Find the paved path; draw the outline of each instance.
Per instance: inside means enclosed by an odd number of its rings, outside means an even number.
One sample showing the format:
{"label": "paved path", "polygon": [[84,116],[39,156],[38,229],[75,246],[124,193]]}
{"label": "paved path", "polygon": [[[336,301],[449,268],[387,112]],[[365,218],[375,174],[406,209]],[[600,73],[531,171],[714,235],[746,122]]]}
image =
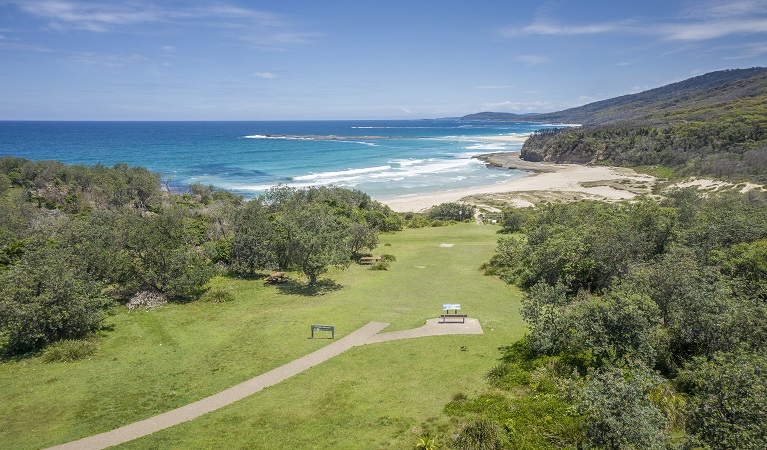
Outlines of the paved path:
{"label": "paved path", "polygon": [[353,347],[357,346],[394,340],[429,336],[455,334],[482,334],[483,332],[478,320],[467,318],[465,323],[439,323],[439,319],[432,319],[420,328],[379,334],[389,323],[371,322],[348,335],[314,352],[216,394],[159,415],[106,432],[50,448],[50,449],[95,450],[117,445],[193,419],[242,399],[323,362]]}

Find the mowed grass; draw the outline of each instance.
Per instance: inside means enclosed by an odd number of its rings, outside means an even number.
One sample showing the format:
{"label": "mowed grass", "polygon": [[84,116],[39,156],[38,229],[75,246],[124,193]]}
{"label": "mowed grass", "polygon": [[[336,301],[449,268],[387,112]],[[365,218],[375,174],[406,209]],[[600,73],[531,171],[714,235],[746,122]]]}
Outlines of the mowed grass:
{"label": "mowed grass", "polygon": [[311,323],[335,325],[337,339],[372,321],[391,323],[383,332],[413,328],[441,313],[441,303],[462,303],[464,312],[481,321],[485,335],[425,337],[358,347],[239,402],[189,422],[122,445],[127,448],[412,448],[421,425],[447,423],[441,409],[458,392],[470,394],[482,387],[485,372],[498,362],[498,348],[524,335],[525,327],[519,315],[520,291],[495,278],[483,276],[477,268],[494,253],[497,227],[462,223],[456,226],[410,230],[383,236],[376,254],[389,253],[398,258],[386,272],[355,265],[344,271],[332,271],[326,276],[338,285],[319,295],[303,295],[293,287],[264,286],[260,280],[215,279],[211,285],[233,291],[236,300],[219,304],[195,302],[147,311],[121,311],[107,321],[112,330],[102,333],[100,348],[91,359],[72,363],[44,363],[36,357],[0,365],[0,448],[38,448],[71,441],[140,420],[208,396],[307,354],[331,342],[327,339],[309,339]]}

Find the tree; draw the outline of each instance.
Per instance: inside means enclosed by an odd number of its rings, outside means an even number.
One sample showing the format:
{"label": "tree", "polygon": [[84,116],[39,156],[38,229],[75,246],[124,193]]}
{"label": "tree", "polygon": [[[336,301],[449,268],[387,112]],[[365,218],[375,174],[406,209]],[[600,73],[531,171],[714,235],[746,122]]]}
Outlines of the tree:
{"label": "tree", "polygon": [[352,254],[359,254],[362,249],[374,249],[378,243],[378,234],[376,230],[364,222],[351,222],[349,225],[349,248]]}
{"label": "tree", "polygon": [[717,353],[709,360],[699,358],[691,361],[680,375],[679,380],[685,391],[691,395],[691,410],[688,427],[713,449],[763,449],[767,447],[767,360],[764,356],[740,351],[732,353]]}
{"label": "tree", "polygon": [[90,279],[76,268],[75,264],[68,259],[66,250],[50,246],[27,251],[20,262],[0,274],[0,335],[5,334],[7,339],[7,352],[20,353],[41,348],[50,343],[62,339],[76,339],[96,330],[103,319],[110,302],[100,296],[100,284]]}
{"label": "tree", "polygon": [[128,233],[125,246],[125,250],[133,260],[128,287],[134,291],[149,289],[155,289],[171,297],[186,297],[194,295],[207,283],[214,273],[202,250],[197,244],[194,232],[190,233],[184,226],[186,212],[180,208],[163,209],[159,214],[147,217],[132,214],[125,216],[126,221],[124,225]]}
{"label": "tree", "polygon": [[432,219],[449,220],[461,221],[472,217],[474,213],[474,207],[460,203],[448,202],[433,207],[426,212],[427,217]]}
{"label": "tree", "polygon": [[279,265],[280,237],[277,232],[276,225],[271,219],[269,211],[257,200],[251,200],[236,212],[233,229],[231,263],[234,271],[242,275],[251,275],[262,269],[276,269]]}
{"label": "tree", "polygon": [[308,203],[295,208],[286,209],[282,214],[280,221],[281,232],[285,243],[286,254],[290,263],[297,266],[309,279],[309,285],[316,284],[318,276],[326,272],[329,266],[346,267],[351,263],[351,252],[349,246],[349,223],[342,218],[333,214],[331,207],[324,203]]}
{"label": "tree", "polygon": [[646,369],[639,367],[629,369],[610,368],[590,375],[583,386],[577,401],[577,411],[586,417],[586,433],[589,444],[595,448],[614,449],[664,449],[666,438],[664,431],[666,421],[663,415],[652,403],[650,396],[651,389],[661,381]]}

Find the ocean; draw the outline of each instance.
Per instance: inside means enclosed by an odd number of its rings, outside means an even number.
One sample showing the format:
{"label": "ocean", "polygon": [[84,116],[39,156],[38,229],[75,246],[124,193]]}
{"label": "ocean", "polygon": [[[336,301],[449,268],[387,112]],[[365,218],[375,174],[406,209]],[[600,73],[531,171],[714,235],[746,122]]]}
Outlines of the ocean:
{"label": "ocean", "polygon": [[179,189],[193,183],[211,184],[251,198],[278,184],[299,187],[330,185],[361,190],[376,198],[388,198],[406,195],[438,192],[496,183],[522,176],[522,172],[489,168],[471,156],[490,152],[519,151],[522,144],[517,142],[500,142],[486,137],[524,135],[552,124],[480,122],[442,119],[438,120],[376,121],[270,121],[248,122],[58,122],[0,121],[0,156],[15,156],[33,160],[56,160],[71,164],[110,165],[121,162],[144,167],[163,176],[170,185]]}

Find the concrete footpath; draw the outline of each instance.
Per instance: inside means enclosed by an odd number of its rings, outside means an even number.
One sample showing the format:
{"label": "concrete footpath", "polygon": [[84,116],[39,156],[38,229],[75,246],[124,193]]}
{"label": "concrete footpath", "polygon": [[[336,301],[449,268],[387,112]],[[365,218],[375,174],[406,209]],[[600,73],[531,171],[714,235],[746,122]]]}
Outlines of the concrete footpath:
{"label": "concrete footpath", "polygon": [[482,334],[483,332],[478,320],[467,318],[465,323],[439,323],[439,319],[431,319],[421,328],[379,334],[389,323],[371,322],[346,336],[314,352],[218,393],[162,414],[106,432],[53,447],[49,449],[97,450],[117,445],[196,418],[242,399],[317,365],[356,346],[401,339],[450,334]]}

